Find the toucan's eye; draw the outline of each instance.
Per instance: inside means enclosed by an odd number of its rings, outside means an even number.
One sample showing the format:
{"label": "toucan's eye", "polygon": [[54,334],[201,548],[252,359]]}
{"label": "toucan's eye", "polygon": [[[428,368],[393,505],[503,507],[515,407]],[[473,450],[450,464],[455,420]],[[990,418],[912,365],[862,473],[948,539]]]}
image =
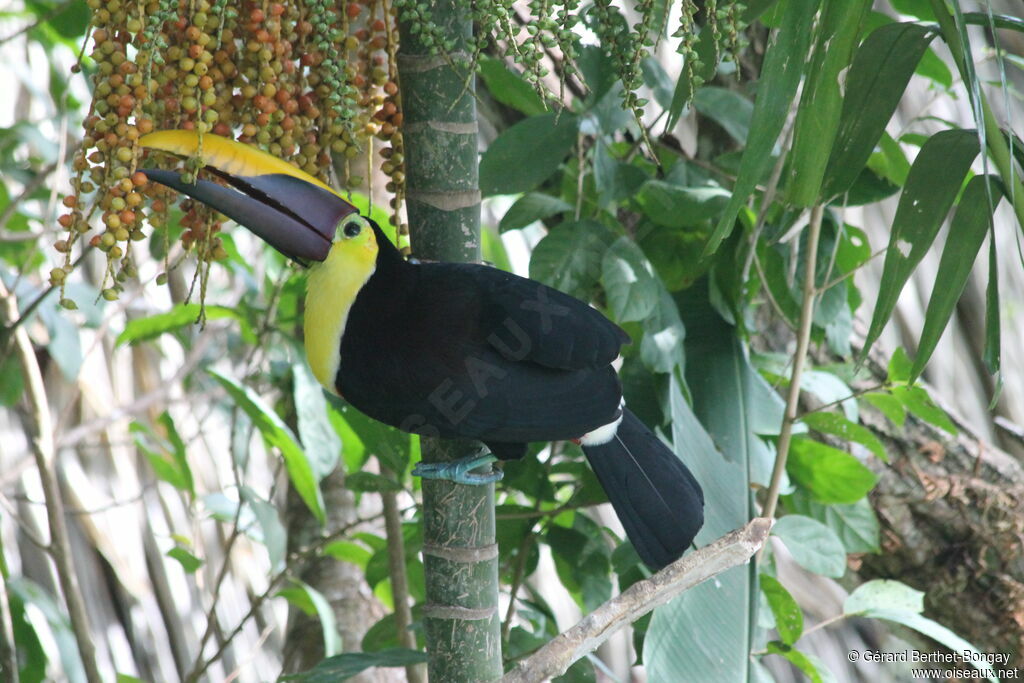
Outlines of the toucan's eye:
{"label": "toucan's eye", "polygon": [[355,221],[350,221],[343,226],[343,234],[349,238],[353,238],[359,235],[361,231],[362,227],[360,223]]}

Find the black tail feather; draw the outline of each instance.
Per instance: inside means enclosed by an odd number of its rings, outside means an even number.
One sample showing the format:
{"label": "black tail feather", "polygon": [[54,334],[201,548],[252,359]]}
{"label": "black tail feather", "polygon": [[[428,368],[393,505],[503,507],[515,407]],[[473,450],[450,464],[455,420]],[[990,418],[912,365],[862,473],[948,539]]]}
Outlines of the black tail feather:
{"label": "black tail feather", "polygon": [[677,559],[690,545],[703,523],[703,493],[699,484],[677,455],[626,408],[615,436],[606,444],[582,447],[640,558],[653,570],[657,570]]}

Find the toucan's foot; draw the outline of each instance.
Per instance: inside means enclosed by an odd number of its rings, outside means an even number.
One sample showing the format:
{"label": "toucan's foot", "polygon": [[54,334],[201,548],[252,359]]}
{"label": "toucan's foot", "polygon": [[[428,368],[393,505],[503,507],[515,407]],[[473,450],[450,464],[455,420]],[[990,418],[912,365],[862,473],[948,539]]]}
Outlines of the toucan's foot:
{"label": "toucan's foot", "polygon": [[479,455],[470,456],[447,462],[427,463],[419,462],[412,471],[412,475],[428,479],[443,479],[466,485],[483,485],[502,480],[503,474],[502,470],[492,468],[486,473],[476,473],[472,471],[489,465],[498,460],[492,453],[484,453]]}

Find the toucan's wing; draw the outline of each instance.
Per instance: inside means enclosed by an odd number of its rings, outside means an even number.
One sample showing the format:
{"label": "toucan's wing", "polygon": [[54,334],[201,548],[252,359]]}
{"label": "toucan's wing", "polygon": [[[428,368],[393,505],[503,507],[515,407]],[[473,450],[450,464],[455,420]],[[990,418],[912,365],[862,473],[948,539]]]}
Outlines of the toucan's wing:
{"label": "toucan's wing", "polygon": [[548,289],[543,294],[548,304],[562,307],[550,312],[551,326],[547,329],[538,314],[520,304],[537,292],[529,281],[481,266],[434,264],[392,269],[382,265],[361,291],[349,314],[342,343],[338,391],[360,410],[381,421],[409,431],[426,432],[433,426],[444,437],[460,436],[494,442],[520,442],[575,438],[618,417],[622,389],[611,364],[625,335],[591,307]]}
{"label": "toucan's wing", "polygon": [[546,367],[564,369],[602,368],[617,359],[622,345],[630,343],[628,335],[597,310],[577,299],[537,282],[490,267],[470,264],[436,264],[423,269],[423,281],[436,279],[468,282],[481,298],[480,329],[489,344],[510,360],[528,360]]}

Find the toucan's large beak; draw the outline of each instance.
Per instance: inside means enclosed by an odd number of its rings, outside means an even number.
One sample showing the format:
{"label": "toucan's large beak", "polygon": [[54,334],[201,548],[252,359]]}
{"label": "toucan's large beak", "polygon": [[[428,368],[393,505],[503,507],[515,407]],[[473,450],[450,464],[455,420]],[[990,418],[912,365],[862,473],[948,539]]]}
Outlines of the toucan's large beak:
{"label": "toucan's large beak", "polygon": [[327,185],[289,164],[250,146],[208,133],[201,137],[193,131],[176,130],[151,133],[139,139],[140,146],[164,151],[185,157],[199,157],[206,165],[206,169],[225,180],[231,187],[201,179],[194,183],[183,182],[179,171],[156,169],[139,169],[150,179],[188,195],[222,213],[249,229],[287,257],[304,262],[326,260],[337,227],[343,218],[358,210]]}

